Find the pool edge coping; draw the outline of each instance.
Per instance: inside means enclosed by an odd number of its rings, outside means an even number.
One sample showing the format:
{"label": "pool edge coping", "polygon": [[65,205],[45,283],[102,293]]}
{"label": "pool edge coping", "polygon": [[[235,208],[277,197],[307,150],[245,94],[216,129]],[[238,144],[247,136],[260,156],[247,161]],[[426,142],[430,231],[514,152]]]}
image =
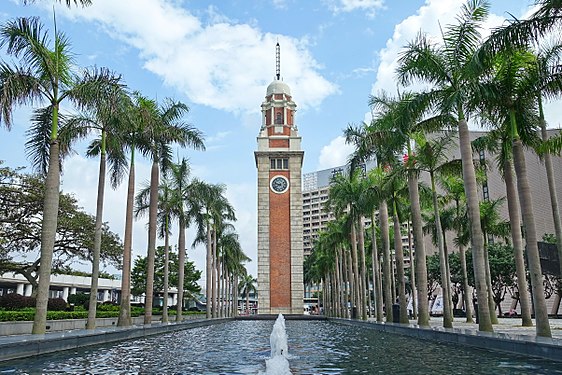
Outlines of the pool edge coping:
{"label": "pool edge coping", "polygon": [[56,332],[39,335],[27,334],[23,335],[7,336],[0,338],[0,363],[20,359],[67,350],[139,338],[188,329],[219,324],[233,320],[233,318],[217,318],[215,319],[206,319],[188,320],[178,323],[159,323],[147,325],[124,327],[105,327],[92,330],[74,330],[66,332]]}
{"label": "pool edge coping", "polygon": [[562,340],[524,335],[488,332],[482,332],[474,330],[455,328],[431,327],[424,327],[413,324],[383,323],[371,321],[363,321],[338,318],[329,318],[329,321],[335,322],[339,324],[354,325],[385,332],[411,337],[433,341],[463,345],[500,352],[504,352],[542,358],[558,362],[562,362]]}

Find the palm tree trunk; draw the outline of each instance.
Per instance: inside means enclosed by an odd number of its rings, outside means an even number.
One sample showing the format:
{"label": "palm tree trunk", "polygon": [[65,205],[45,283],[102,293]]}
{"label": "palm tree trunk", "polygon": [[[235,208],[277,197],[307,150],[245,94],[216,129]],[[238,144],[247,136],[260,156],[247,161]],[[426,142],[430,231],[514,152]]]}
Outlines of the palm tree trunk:
{"label": "palm tree trunk", "polygon": [[491,321],[490,312],[487,301],[488,299],[486,289],[484,247],[479,208],[479,202],[472,151],[468,127],[466,119],[460,116],[458,122],[459,142],[459,146],[461,153],[463,176],[471,232],[471,244],[473,255],[473,262],[474,276],[478,302],[479,330],[493,332],[493,327]]}
{"label": "palm tree trunk", "polygon": [[226,287],[226,277],[227,277],[224,263],[221,259],[219,270],[220,274],[219,279],[220,281],[218,294],[219,296],[219,305],[221,306],[220,310],[220,314],[219,314],[221,318],[224,317],[224,312],[226,305],[227,301],[225,297]]}
{"label": "palm tree trunk", "polygon": [[423,227],[420,207],[418,182],[414,171],[408,171],[408,184],[409,196],[411,204],[413,232],[414,236],[415,260],[415,271],[417,282],[416,288],[417,292],[418,318],[417,323],[421,326],[429,326],[429,306],[427,297],[428,292],[427,270],[425,248],[423,238]]}
{"label": "palm tree trunk", "polygon": [[[521,139],[515,138],[513,144],[513,150],[515,170],[517,178],[517,184],[525,234],[529,270],[532,289],[533,301],[536,323],[536,336],[551,337],[551,331],[548,319],[548,313],[545,300],[543,285],[543,278],[538,250],[537,237],[532,203],[530,189],[528,182],[524,154]],[[512,120],[516,116],[512,111]]]}
{"label": "palm tree trunk", "polygon": [[178,290],[177,305],[176,318],[176,322],[182,321],[183,317],[184,290],[185,268],[185,260],[186,256],[185,249],[185,220],[182,214],[179,219],[179,226],[178,249]]}
{"label": "palm tree trunk", "polygon": [[484,233],[485,244],[484,249],[485,261],[486,287],[487,285],[488,300],[490,315],[491,320],[492,324],[498,324],[498,319],[496,311],[496,305],[494,301],[493,294],[490,269],[489,260],[488,250],[487,235],[488,234]]}
{"label": "palm tree trunk", "polygon": [[[562,226],[561,222],[559,204],[558,205],[557,189],[554,175],[551,155],[548,153],[544,153],[544,160],[548,184],[554,225],[555,229],[556,242],[558,254],[558,258],[562,260]],[[542,99],[539,94],[538,102],[539,104],[539,112],[542,141],[546,141],[548,138],[542,103]],[[560,261],[560,273],[562,276],[562,261]]]}
{"label": "palm tree trunk", "polygon": [[346,253],[347,259],[347,273],[349,289],[349,297],[350,305],[349,316],[351,319],[352,315],[354,299],[354,291],[355,287],[356,287],[354,283],[353,272],[352,260],[351,251],[350,251]]}
{"label": "palm tree trunk", "polygon": [[447,259],[444,247],[444,242],[440,216],[434,174],[430,172],[431,185],[436,231],[439,252],[441,279],[441,284],[443,299],[443,327],[448,328],[452,328],[451,303],[450,292],[447,268]]}
{"label": "palm tree trunk", "polygon": [[412,232],[410,228],[410,222],[408,222],[408,245],[410,261],[411,288],[412,310],[413,318],[417,320],[416,301],[417,299],[416,292],[415,264],[413,254],[412,237]]}
{"label": "palm tree trunk", "polygon": [[[473,323],[472,313],[471,302],[469,291],[468,274],[467,270],[466,255],[466,251],[464,245],[460,244],[459,247],[459,253],[461,268],[463,288],[464,292],[463,295],[465,308],[466,320],[467,323]],[[460,222],[460,207],[458,199],[455,201],[456,207],[456,217],[459,222],[457,229],[457,236],[460,240],[462,230],[462,226]]]}
{"label": "palm tree trunk", "polygon": [[236,274],[234,277],[232,288],[232,298],[233,302],[232,309],[232,315],[235,317],[239,315],[238,312],[238,300],[239,302],[238,295],[238,290],[239,276]]}
{"label": "palm tree trunk", "polygon": [[165,231],[164,257],[164,277],[163,294],[164,294],[163,298],[162,323],[168,323],[169,319],[168,314],[168,305],[169,283],[169,241],[168,220],[169,222],[168,216],[166,216]]}
{"label": "palm tree trunk", "polygon": [[102,132],[102,144],[101,149],[98,182],[95,225],[94,234],[94,243],[91,282],[88,315],[86,328],[90,330],[95,329],[96,325],[97,295],[98,293],[98,283],[100,263],[101,244],[103,217],[104,191],[105,186],[106,164],[105,139],[105,132]]}
{"label": "palm tree trunk", "polygon": [[348,307],[349,305],[350,285],[350,281],[348,275],[347,256],[345,248],[341,248],[342,258],[342,279],[344,283],[343,298],[343,303],[342,307],[343,309],[343,313],[342,317],[349,318],[350,316]]}
{"label": "palm tree trunk", "polygon": [[379,209],[379,215],[383,248],[383,280],[386,322],[392,322],[392,306],[393,302],[392,297],[392,264],[390,252],[389,230],[388,223],[388,208],[387,203],[384,199],[380,204]]}
{"label": "palm tree trunk", "polygon": [[368,280],[366,268],[365,251],[365,238],[364,233],[365,233],[363,216],[361,217],[358,224],[359,228],[359,243],[361,267],[361,273],[360,275],[362,288],[361,289],[362,304],[361,305],[362,319],[367,321],[367,304],[368,290],[367,286],[368,284]]}
{"label": "palm tree trunk", "polygon": [[335,316],[340,317],[341,317],[341,297],[342,293],[341,288],[342,284],[340,268],[339,253],[338,249],[336,247],[335,252],[335,280],[336,296],[334,310]]}
{"label": "palm tree trunk", "polygon": [[408,302],[405,293],[405,283],[404,260],[402,242],[400,221],[397,210],[396,197],[393,201],[393,211],[394,233],[394,238],[395,252],[398,286],[398,295],[400,307],[400,319],[399,323],[408,324],[409,322],[408,317],[407,306]]}
{"label": "palm tree trunk", "polygon": [[[60,174],[59,141],[56,139],[50,142],[49,153],[49,165],[45,182],[45,190],[43,214],[43,219],[41,231],[41,248],[39,276],[36,299],[36,310],[32,330],[32,334],[44,334],[46,331],[46,326],[47,308],[49,296],[50,279],[55,238],[56,234],[59,203]],[[54,106],[53,117],[56,118],[58,108]]]}
{"label": "palm tree trunk", "polygon": [[380,271],[379,256],[377,246],[375,216],[374,211],[371,216],[372,227],[372,258],[373,274],[374,296],[375,302],[376,318],[377,322],[383,322],[383,298],[382,285]]}
{"label": "palm tree trunk", "polygon": [[152,312],[154,296],[154,276],[155,258],[156,236],[158,201],[159,171],[159,166],[157,161],[153,161],[151,171],[149,206],[149,222],[148,241],[147,264],[147,279],[145,297],[145,309],[144,324],[151,324],[152,318]]}
{"label": "palm tree trunk", "polygon": [[212,295],[212,276],[213,272],[212,255],[212,240],[210,223],[207,218],[206,228],[207,240],[206,267],[206,318],[209,319],[212,317],[212,308],[213,304]]}
{"label": "palm tree trunk", "polygon": [[347,309],[347,305],[346,292],[347,288],[346,284],[345,275],[344,260],[341,247],[336,245],[337,258],[339,263],[338,267],[339,271],[339,289],[340,293],[339,300],[339,317],[344,318],[346,317]]}
{"label": "palm tree trunk", "polygon": [[129,171],[127,196],[125,228],[124,235],[123,268],[122,272],[120,310],[117,325],[123,327],[131,326],[132,323],[131,318],[130,299],[131,295],[130,291],[131,289],[130,283],[131,275],[132,240],[133,218],[133,210],[135,186],[134,149],[131,153],[131,161]]}
{"label": "palm tree trunk", "polygon": [[463,288],[464,293],[463,294],[464,304],[465,308],[466,320],[467,323],[473,323],[472,311],[471,302],[469,291],[468,274],[467,272],[466,253],[465,247],[463,245],[459,245],[459,255],[460,259]]}
{"label": "palm tree trunk", "polygon": [[219,309],[217,294],[218,290],[218,269],[219,265],[217,255],[217,237],[216,228],[213,228],[212,233],[212,266],[213,264],[212,271],[212,317],[217,319],[218,315],[218,307]]}
{"label": "palm tree trunk", "polygon": [[352,253],[351,251],[352,259],[353,273],[354,289],[353,298],[353,302],[352,306],[356,309],[357,313],[356,319],[362,314],[361,305],[361,278],[359,274],[358,256],[357,245],[357,237],[355,221],[353,220],[351,224],[351,245]]}

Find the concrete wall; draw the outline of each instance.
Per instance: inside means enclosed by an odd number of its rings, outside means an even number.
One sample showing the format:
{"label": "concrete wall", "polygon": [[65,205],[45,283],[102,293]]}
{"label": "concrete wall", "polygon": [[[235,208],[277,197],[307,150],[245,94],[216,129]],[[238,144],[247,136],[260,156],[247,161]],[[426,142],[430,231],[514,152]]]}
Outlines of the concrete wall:
{"label": "concrete wall", "polygon": [[66,332],[51,333],[44,335],[34,335],[16,336],[0,338],[0,362],[16,359],[57,352],[93,345],[97,345],[138,338],[192,328],[217,324],[232,320],[230,319],[198,319],[180,323],[160,324],[155,324],[143,326],[126,327],[126,328],[119,327],[91,330],[81,330]]}
{"label": "concrete wall", "polygon": [[[47,320],[47,332],[55,332],[85,329],[87,319],[68,319],[64,320]],[[0,336],[31,334],[33,322],[31,321],[17,321],[13,322],[0,322]],[[100,318],[96,319],[96,328],[111,327],[116,327],[118,318],[114,317],[115,318]],[[131,318],[133,325],[143,325],[143,316]],[[184,315],[184,320],[200,319],[204,315]],[[156,319],[160,319],[160,316],[152,316]]]}

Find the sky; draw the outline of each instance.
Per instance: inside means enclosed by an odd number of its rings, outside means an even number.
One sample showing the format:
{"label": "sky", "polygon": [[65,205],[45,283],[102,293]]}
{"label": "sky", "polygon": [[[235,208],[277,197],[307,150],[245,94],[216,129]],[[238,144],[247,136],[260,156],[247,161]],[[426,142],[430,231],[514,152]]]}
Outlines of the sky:
{"label": "sky", "polygon": [[[275,44],[279,41],[281,48],[281,77],[290,87],[297,106],[296,120],[305,153],[303,173],[344,165],[352,148],[344,142],[341,131],[350,124],[357,125],[370,120],[369,96],[384,90],[392,94],[396,92],[395,66],[399,51],[422,30],[438,40],[440,27],[453,23],[464,1],[457,0],[233,0],[227,1],[183,0],[93,0],[93,6],[65,8],[50,0],[36,0],[34,4],[24,6],[21,0],[0,0],[0,24],[19,16],[38,16],[49,30],[53,30],[53,9],[56,16],[57,28],[65,33],[71,42],[76,64],[80,67],[106,67],[121,75],[130,89],[139,91],[145,96],[159,100],[169,97],[185,103],[191,108],[186,120],[205,134],[206,151],[176,150],[177,158],[189,158],[193,177],[227,186],[226,195],[236,210],[238,220],[235,224],[243,250],[253,261],[246,265],[250,274],[257,276],[257,230],[257,176],[253,154],[261,121],[260,106],[264,99],[267,87],[275,76]],[[62,191],[74,194],[87,212],[94,214],[99,160],[85,158],[84,147],[79,145],[75,154],[65,161],[62,182]],[[9,167],[25,166],[32,171],[23,146],[31,109],[19,107],[14,113],[14,124],[11,131],[0,128],[0,159]],[[115,190],[106,189],[104,219],[113,231],[122,237],[125,218],[126,187],[124,183]],[[501,25],[508,18],[529,15],[531,1],[492,0],[486,29]],[[134,255],[147,255],[146,217],[135,222],[133,245]],[[150,165],[148,160],[137,160],[137,188],[148,182]],[[561,110],[558,103],[549,103],[546,108],[550,127],[560,127]],[[205,249],[188,247],[188,256],[200,270],[205,270]],[[12,62],[2,49],[0,58]],[[191,243],[194,234],[190,229],[187,241]],[[87,270],[89,265],[76,266]]]}

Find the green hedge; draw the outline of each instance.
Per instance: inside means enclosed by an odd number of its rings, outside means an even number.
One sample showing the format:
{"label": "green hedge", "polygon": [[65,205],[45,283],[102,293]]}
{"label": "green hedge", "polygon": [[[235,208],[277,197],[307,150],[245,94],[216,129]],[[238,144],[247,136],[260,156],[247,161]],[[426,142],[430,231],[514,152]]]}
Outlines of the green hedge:
{"label": "green hedge", "polygon": [[[18,311],[0,311],[0,322],[13,321],[31,321],[34,319],[35,311],[30,309]],[[85,319],[89,316],[87,311],[47,311],[47,320],[81,319]],[[110,318],[119,316],[119,311],[97,311],[96,316],[98,318]],[[136,317],[142,314],[142,310],[133,308],[131,311],[131,316]]]}

